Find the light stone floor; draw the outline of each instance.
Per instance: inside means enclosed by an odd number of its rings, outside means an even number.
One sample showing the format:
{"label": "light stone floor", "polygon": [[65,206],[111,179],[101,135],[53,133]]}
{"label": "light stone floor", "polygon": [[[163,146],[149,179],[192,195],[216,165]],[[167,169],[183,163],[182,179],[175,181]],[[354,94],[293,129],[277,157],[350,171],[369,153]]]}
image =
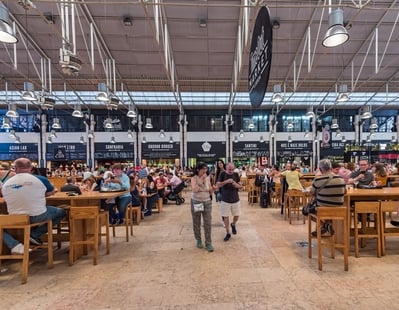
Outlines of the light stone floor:
{"label": "light stone floor", "polygon": [[298,246],[297,242],[307,241],[307,226],[296,220],[291,226],[282,217],[277,209],[262,209],[257,206],[248,206],[244,191],[241,195],[242,201],[242,215],[237,225],[238,233],[228,242],[223,241],[225,232],[219,220],[218,208],[214,206],[212,233],[215,252],[211,253],[196,248],[192,231],[191,216],[188,203],[177,206],[171,202],[164,207],[164,212],[147,218],[135,227],[135,234],[129,243],[125,242],[123,228],[118,228],[117,238],[111,238],[111,254],[107,256],[101,248],[98,266],[93,266],[90,255],[81,259],[70,268],[67,263],[67,247],[55,252],[55,268],[46,269],[44,253],[32,253],[28,284],[20,285],[19,262],[6,262],[7,271],[0,275],[0,309],[210,309],[399,309],[397,300],[399,277],[399,239],[389,240],[386,257],[376,258],[374,241],[369,241],[366,249],[361,249],[361,258],[353,257],[353,244],[349,264],[349,271],[344,273],[342,253],[338,253],[334,261],[325,255],[322,273],[317,269],[317,258],[307,259],[307,248]]}

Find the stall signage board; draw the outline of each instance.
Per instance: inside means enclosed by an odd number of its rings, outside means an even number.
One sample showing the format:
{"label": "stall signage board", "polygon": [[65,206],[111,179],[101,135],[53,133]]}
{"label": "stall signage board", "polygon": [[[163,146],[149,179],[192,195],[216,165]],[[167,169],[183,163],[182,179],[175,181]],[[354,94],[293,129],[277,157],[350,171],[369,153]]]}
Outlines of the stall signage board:
{"label": "stall signage board", "polygon": [[46,160],[54,161],[58,161],[77,160],[86,161],[87,155],[86,148],[86,144],[76,143],[55,143],[51,144],[48,144],[47,147]]}
{"label": "stall signage board", "polygon": [[145,159],[175,159],[180,157],[180,143],[178,142],[171,143],[167,142],[148,142],[142,144],[142,158]]}
{"label": "stall signage board", "polygon": [[330,148],[321,148],[320,151],[320,157],[322,158],[330,156],[343,156],[343,154],[345,150],[345,146],[346,142],[332,140],[330,143]]}
{"label": "stall signage board", "polygon": [[280,157],[285,155],[290,156],[308,156],[313,153],[312,152],[312,142],[310,141],[296,141],[292,142],[284,141],[277,141],[276,146],[277,153]]}
{"label": "stall signage board", "polygon": [[31,159],[29,160],[37,161],[38,159],[38,143],[19,143],[21,144],[13,143],[0,143],[0,160],[14,160],[21,157],[25,157]]}
{"label": "stall signage board", "polygon": [[134,142],[127,143],[95,143],[94,148],[94,160],[101,159],[129,159],[134,160]]}
{"label": "stall signage board", "polygon": [[210,142],[204,141],[206,142],[187,142],[187,154],[188,158],[196,158],[200,159],[202,158],[213,159],[226,158],[226,142],[222,141],[216,142],[217,141]]}
{"label": "stall signage board", "polygon": [[266,90],[268,84],[272,57],[272,29],[268,7],[263,6],[258,13],[253,31],[249,56],[248,87],[250,100],[252,107],[259,107],[262,103]]}
{"label": "stall signage board", "polygon": [[236,158],[262,157],[266,157],[269,156],[269,142],[262,142],[262,143],[258,141],[251,142],[247,141],[248,142],[241,142],[233,143],[233,157]]}

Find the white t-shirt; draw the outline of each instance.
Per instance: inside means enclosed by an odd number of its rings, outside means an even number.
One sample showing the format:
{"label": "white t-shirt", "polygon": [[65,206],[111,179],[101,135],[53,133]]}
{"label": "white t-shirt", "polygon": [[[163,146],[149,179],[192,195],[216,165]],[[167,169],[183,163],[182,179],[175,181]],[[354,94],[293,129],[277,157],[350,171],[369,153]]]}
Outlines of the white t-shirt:
{"label": "white t-shirt", "polygon": [[47,211],[46,204],[46,192],[54,191],[54,188],[47,178],[37,175],[33,175],[29,173],[19,173],[5,182],[3,185],[2,192],[7,204],[8,214],[27,214],[30,216],[35,216],[43,214]]}

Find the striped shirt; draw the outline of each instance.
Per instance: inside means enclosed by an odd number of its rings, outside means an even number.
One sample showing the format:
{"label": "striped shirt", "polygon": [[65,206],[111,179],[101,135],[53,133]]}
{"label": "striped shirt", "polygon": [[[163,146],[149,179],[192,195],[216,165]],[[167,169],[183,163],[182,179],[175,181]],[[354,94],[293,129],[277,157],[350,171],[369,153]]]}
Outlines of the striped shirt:
{"label": "striped shirt", "polygon": [[[316,177],[313,181],[312,187],[314,192],[317,192],[317,206],[342,206],[344,203],[345,187],[345,183],[344,179],[340,176],[330,173]],[[320,187],[324,187],[322,188],[319,190]]]}

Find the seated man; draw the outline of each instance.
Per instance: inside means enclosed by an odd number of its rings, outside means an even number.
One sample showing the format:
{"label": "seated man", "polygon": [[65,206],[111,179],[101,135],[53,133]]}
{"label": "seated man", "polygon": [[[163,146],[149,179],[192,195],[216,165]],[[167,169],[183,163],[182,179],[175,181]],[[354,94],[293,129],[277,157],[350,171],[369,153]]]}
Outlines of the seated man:
{"label": "seated man", "polygon": [[374,175],[373,174],[369,169],[369,164],[367,160],[363,159],[359,161],[359,169],[352,172],[350,175],[348,180],[348,184],[353,184],[359,186],[357,187],[367,186],[373,183],[374,179]]}
{"label": "seated man", "polygon": [[81,193],[80,187],[75,184],[74,183],[74,179],[71,177],[67,177],[66,181],[67,183],[60,188],[61,192],[74,192],[80,195]]}
{"label": "seated man", "polygon": [[158,176],[154,181],[157,188],[159,197],[164,198],[165,196],[165,192],[168,184],[168,180],[164,175],[163,171],[158,172]]}
{"label": "seated man", "polygon": [[[19,158],[14,163],[16,175],[5,182],[2,189],[2,193],[6,201],[9,214],[29,214],[31,223],[40,222],[51,218],[53,225],[57,225],[65,215],[65,210],[56,207],[46,206],[46,197],[55,194],[57,190],[53,186],[46,177],[31,174],[32,164],[30,160],[26,158]],[[24,246],[16,240],[8,233],[4,232],[3,240],[7,247],[11,249],[11,254],[24,254]],[[47,225],[43,225],[31,229],[30,243],[37,245],[43,244],[40,237],[47,232]]]}

